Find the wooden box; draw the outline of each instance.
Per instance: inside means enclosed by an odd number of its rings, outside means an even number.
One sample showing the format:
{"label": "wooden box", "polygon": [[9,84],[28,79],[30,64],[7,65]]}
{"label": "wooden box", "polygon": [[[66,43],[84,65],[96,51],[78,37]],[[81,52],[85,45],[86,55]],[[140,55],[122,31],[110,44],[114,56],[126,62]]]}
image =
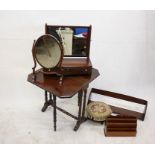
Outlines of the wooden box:
{"label": "wooden box", "polygon": [[71,58],[64,58],[62,62],[62,67],[64,76],[65,75],[84,75],[91,74],[92,70],[92,65],[90,59],[86,59],[82,58],[78,59],[74,58],[70,59]]}
{"label": "wooden box", "polygon": [[133,137],[131,136],[135,137],[137,132],[137,119],[135,117],[125,116],[110,116],[110,117],[106,119],[105,124],[105,128],[104,130],[105,136],[110,137],[123,137],[121,136],[126,137]]}

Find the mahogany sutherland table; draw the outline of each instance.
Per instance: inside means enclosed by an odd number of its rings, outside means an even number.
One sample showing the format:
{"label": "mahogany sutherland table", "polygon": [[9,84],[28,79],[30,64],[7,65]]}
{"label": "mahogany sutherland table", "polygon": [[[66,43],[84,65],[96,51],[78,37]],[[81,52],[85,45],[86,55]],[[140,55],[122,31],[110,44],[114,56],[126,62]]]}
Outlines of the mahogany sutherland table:
{"label": "mahogany sutherland table", "polygon": [[[56,131],[56,109],[60,111],[77,120],[77,122],[74,128],[74,131],[77,131],[80,126],[80,124],[86,120],[85,116],[84,118],[85,112],[86,101],[87,89],[90,82],[91,82],[99,76],[99,73],[97,69],[92,68],[92,72],[91,75],[87,75],[71,76],[64,76],[62,85],[60,85],[59,80],[60,78],[57,76],[45,75],[39,70],[36,71],[36,78],[34,81],[33,74],[34,73],[29,74],[28,77],[28,81],[33,84],[41,88],[45,91],[45,102],[41,112],[44,112],[47,108],[47,107],[51,105],[53,108],[54,127],[54,131]],[[75,116],[57,106],[56,105],[56,97],[63,98],[69,98],[73,97],[73,96],[78,93],[78,105],[79,109],[78,112],[78,116]]]}

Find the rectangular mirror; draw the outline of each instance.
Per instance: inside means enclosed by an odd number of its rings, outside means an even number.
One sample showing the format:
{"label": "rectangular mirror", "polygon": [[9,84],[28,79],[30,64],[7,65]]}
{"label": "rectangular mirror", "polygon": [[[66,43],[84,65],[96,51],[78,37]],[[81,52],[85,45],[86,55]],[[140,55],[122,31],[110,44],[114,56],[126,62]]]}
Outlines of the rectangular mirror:
{"label": "rectangular mirror", "polygon": [[60,40],[60,35],[61,37],[63,42],[64,50],[64,56],[67,57],[89,57],[90,44],[91,32],[91,26],[71,26],[53,25],[47,25],[46,23],[45,28],[45,32],[46,34],[50,34],[54,36],[59,40]]}

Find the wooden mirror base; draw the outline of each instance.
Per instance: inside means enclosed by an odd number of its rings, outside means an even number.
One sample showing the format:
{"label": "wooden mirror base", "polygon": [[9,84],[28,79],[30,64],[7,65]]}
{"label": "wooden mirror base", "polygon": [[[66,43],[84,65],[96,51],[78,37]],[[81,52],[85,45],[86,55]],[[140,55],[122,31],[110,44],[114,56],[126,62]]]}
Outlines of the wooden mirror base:
{"label": "wooden mirror base", "polygon": [[45,74],[50,75],[54,74],[61,75],[90,75],[92,71],[92,65],[90,59],[82,58],[63,58],[62,62],[61,67],[57,68],[50,70],[52,69],[42,69],[42,72]]}

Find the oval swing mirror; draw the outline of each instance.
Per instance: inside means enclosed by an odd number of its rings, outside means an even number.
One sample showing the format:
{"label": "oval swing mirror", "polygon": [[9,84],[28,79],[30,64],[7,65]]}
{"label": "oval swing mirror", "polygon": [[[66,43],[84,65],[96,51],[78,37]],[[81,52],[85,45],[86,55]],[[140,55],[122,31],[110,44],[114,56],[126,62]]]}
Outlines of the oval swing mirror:
{"label": "oval swing mirror", "polygon": [[54,36],[50,35],[43,35],[37,39],[34,45],[34,56],[39,64],[43,67],[43,69],[50,71],[53,71],[51,70],[59,67],[61,66],[61,64],[63,56],[63,49],[61,44],[60,43]]}

